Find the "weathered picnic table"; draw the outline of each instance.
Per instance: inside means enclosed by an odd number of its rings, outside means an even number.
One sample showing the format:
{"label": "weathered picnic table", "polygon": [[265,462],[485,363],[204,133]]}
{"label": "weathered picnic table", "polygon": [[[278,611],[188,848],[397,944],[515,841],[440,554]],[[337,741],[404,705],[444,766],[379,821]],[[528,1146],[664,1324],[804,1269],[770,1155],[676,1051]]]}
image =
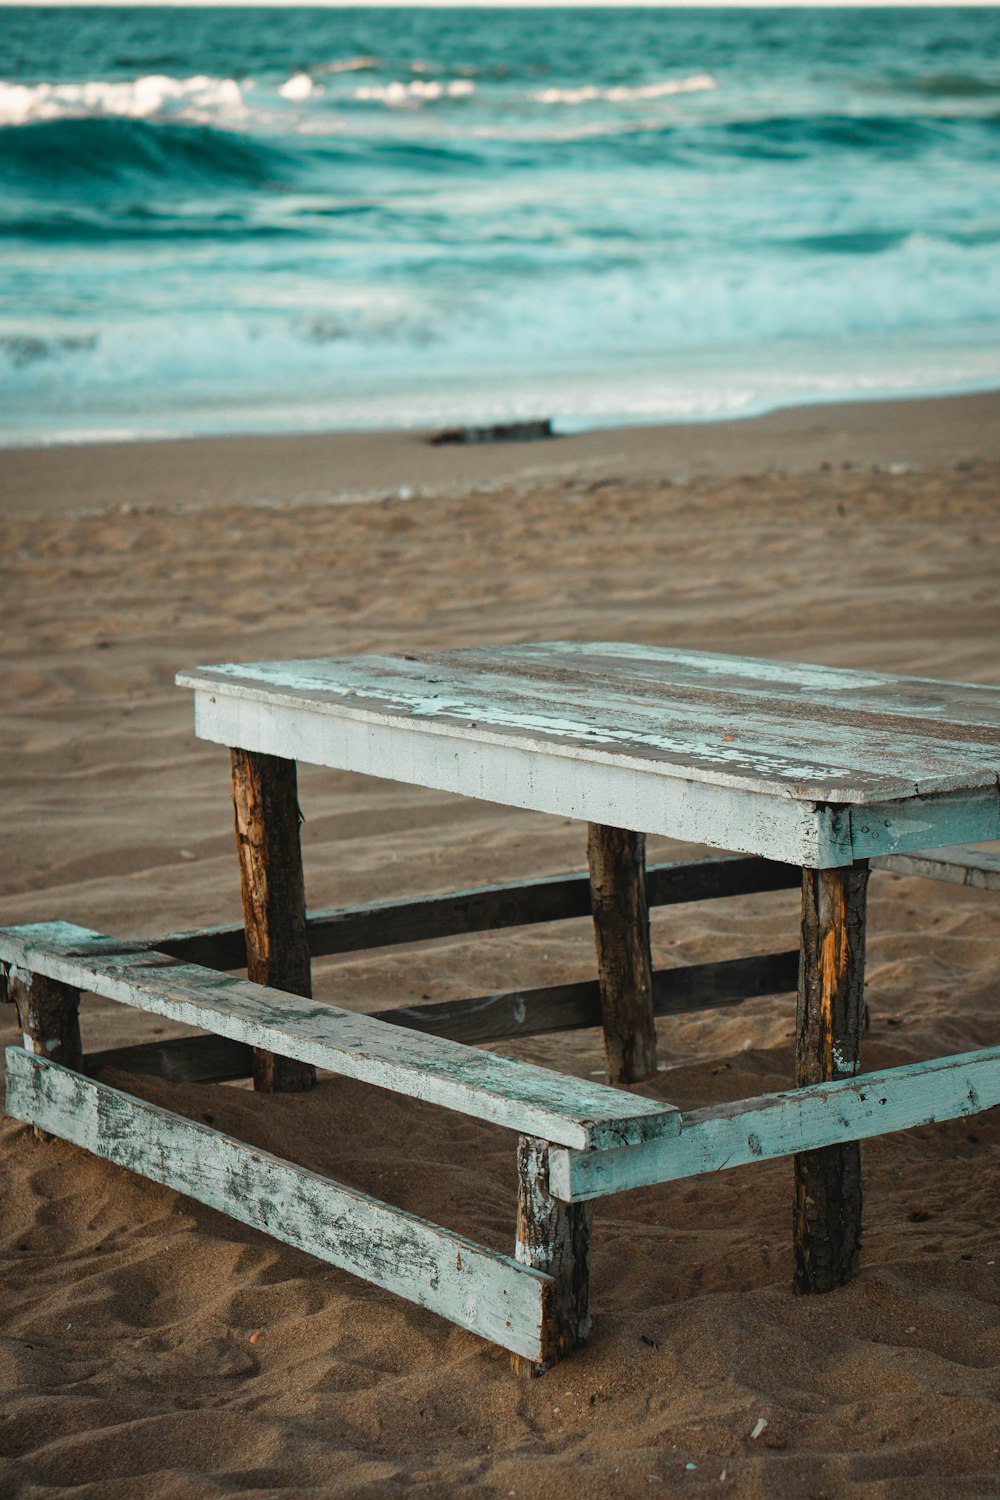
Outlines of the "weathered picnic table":
{"label": "weathered picnic table", "polygon": [[[610,1193],[787,1154],[794,1155],[795,1289],[829,1291],[857,1272],[861,1229],[860,1138],[985,1109],[1000,1102],[1000,1046],[865,1075],[859,1072],[863,1028],[866,888],[871,865],[967,879],[971,867],[1000,889],[1000,862],[938,847],[1000,838],[1000,688],[620,644],[545,643],[502,648],[203,667],[177,676],[194,693],[197,735],[230,747],[245,930],[221,927],[126,943],[63,922],[0,930],[0,954],[24,1023],[26,1050],[8,1050],[8,1112],[185,1192],[427,1306],[509,1348],[523,1366],[543,1369],[587,1336],[591,1201]],[[518,1133],[519,1198],[513,1259],[84,1075],[77,1017],[79,991],[91,990],[201,1028],[214,1036],[103,1055],[196,1079],[252,1076],[261,1091],[309,1088],[319,1067],[501,1124]],[[295,779],[298,760],[585,820],[589,873],[306,915]],[[598,980],[361,1015],[311,1000],[310,956],[587,914],[595,921]],[[794,988],[798,982],[796,1087],[788,1092],[688,1112],[624,1088],[656,1071],[655,1017]],[[800,951],[651,972],[648,906],[802,885]],[[608,1084],[599,1085],[475,1049],[474,1043],[593,1025],[603,1025]],[[647,832],[735,851],[724,857],[645,866]],[[221,972],[247,965],[247,980]]]}

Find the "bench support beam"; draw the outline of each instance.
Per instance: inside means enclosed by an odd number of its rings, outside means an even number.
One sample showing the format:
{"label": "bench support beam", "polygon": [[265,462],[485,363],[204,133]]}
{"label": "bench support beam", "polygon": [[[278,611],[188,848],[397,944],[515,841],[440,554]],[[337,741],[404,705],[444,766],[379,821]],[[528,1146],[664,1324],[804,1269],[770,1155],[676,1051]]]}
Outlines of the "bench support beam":
{"label": "bench support beam", "polygon": [[[867,862],[840,869],[803,871],[802,904],[802,940],[797,1016],[796,1083],[800,1087],[853,1078],[858,1073],[864,1018],[864,990]],[[801,1293],[826,1292],[853,1279],[859,1269],[862,1226],[862,1191],[860,1145],[855,1139],[795,1155],[794,1238],[794,1289]]]}
{"label": "bench support beam", "polygon": [[599,824],[588,825],[588,854],[592,905],[604,1031],[607,1083],[614,1085],[637,1083],[656,1071],[656,1041],[645,868],[645,835]]}
{"label": "bench support beam", "polygon": [[[311,970],[306,921],[295,761],[233,748],[231,752],[234,813],[246,937],[248,978],[253,982],[307,997],[311,997]],[[295,1092],[311,1088],[317,1080],[314,1066],[257,1048],[254,1057],[254,1087],[261,1092]]]}
{"label": "bench support beam", "polygon": [[969,1053],[924,1061],[802,1089],[741,1100],[683,1112],[677,1135],[621,1148],[593,1151],[551,1150],[548,1182],[552,1193],[565,1202],[580,1203],[626,1191],[804,1152],[819,1154],[835,1145],[974,1114],[1000,1104],[1000,1046]]}
{"label": "bench support beam", "polygon": [[545,1320],[553,1287],[546,1277],[459,1235],[208,1127],[12,1048],[8,1050],[7,1112],[15,1118],[34,1123],[96,1155],[208,1205],[252,1227],[423,1306],[528,1360],[543,1357]]}
{"label": "bench support beam", "polygon": [[518,1198],[515,1261],[551,1277],[553,1284],[543,1313],[542,1358],[536,1361],[515,1355],[512,1363],[517,1374],[539,1375],[586,1340],[589,1330],[589,1250],[593,1213],[589,1205],[562,1203],[551,1194],[549,1183],[550,1148],[547,1142],[528,1136],[518,1137]]}

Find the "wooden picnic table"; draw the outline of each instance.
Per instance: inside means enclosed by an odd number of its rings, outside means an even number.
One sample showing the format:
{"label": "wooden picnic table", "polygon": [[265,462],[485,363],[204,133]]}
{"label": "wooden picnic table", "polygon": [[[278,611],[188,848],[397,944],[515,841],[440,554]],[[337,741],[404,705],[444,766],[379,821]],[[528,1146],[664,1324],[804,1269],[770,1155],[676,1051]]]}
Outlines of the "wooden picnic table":
{"label": "wooden picnic table", "polygon": [[[253,1074],[259,1090],[309,1088],[318,1064],[509,1125],[520,1132],[517,1264],[547,1281],[538,1331],[503,1334],[441,1296],[403,1291],[506,1344],[531,1365],[548,1364],[586,1335],[590,1201],[606,1193],[783,1154],[795,1155],[795,1289],[825,1292],[854,1276],[860,1258],[862,1137],[988,1107],[1000,1100],[1000,1048],[862,1075],[866,891],[870,866],[960,843],[1000,838],[1000,688],[626,644],[558,643],[202,667],[179,673],[177,683],[194,691],[196,734],[230,748],[249,981],[208,979],[199,964],[233,968],[233,932],[214,928],[128,948],[61,923],[0,933],[0,956],[66,987],[100,980],[106,993],[213,1029],[239,1046],[254,1045]],[[299,760],[579,819],[588,825],[588,873],[380,908],[306,915],[295,780]],[[795,1090],[688,1114],[621,1089],[656,1071],[655,1015],[793,986],[789,954],[709,966],[689,984],[690,1005],[669,992],[683,971],[652,974],[648,921],[649,903],[798,885],[802,887]],[[593,994],[582,984],[360,1017],[310,1002],[310,954],[580,914],[593,913],[599,970]],[[603,1025],[609,1089],[471,1050],[466,1043],[596,1022]],[[644,839],[650,832],[731,851],[730,859],[646,869]],[[354,1246],[335,1261],[401,1290]],[[247,1218],[232,1186],[205,1198]],[[23,1092],[51,1090],[41,1062]],[[381,1022],[433,1034],[410,1040]],[[46,1125],[69,1105],[50,1105]]]}
{"label": "wooden picnic table", "polygon": [[[1000,837],[1000,692],[995,688],[632,645],[558,642],[486,649],[223,666],[182,673],[177,681],[194,689],[197,734],[253,754],[279,758],[286,771],[236,757],[236,800],[242,831],[246,922],[268,954],[266,976],[307,965],[300,875],[280,886],[297,909],[270,916],[261,907],[257,851],[277,839],[284,876],[298,861],[292,762],[301,760],[582,819],[592,825],[590,852],[594,886],[603,892],[605,1024],[612,1051],[623,1057],[610,1082],[635,1082],[655,1068],[655,1039],[638,844],[611,830],[656,833],[795,864],[806,871],[802,933],[805,986],[798,1023],[797,1083],[808,1085],[857,1073],[863,1016],[866,861],[870,856]],[[797,1164],[798,1278],[801,1288],[843,1280],[856,1265],[860,1232],[860,1169],[856,1144]]]}

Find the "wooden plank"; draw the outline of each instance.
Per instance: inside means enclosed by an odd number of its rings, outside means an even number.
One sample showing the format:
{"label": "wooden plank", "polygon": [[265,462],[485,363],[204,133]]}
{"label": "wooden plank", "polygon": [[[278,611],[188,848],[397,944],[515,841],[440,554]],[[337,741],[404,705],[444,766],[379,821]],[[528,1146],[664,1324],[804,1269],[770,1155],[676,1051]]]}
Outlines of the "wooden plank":
{"label": "wooden plank", "polygon": [[[600,1026],[603,1022],[599,981],[582,982],[486,995],[469,999],[430,1003],[370,1013],[388,1023],[473,1044]],[[733,1004],[746,999],[794,991],[800,962],[797,950],[694,965],[683,965],[653,972],[653,1009],[656,1016],[673,1016]]]}
{"label": "wooden plank", "polygon": [[559,749],[470,729],[465,733],[419,716],[400,724],[385,716],[335,715],[321,707],[235,695],[206,687],[195,694],[195,732],[202,738],[311,763],[587,821],[597,821],[800,865],[835,866],[852,861],[848,809],[794,798],[776,781],[769,791],[762,776],[749,785],[692,776],[678,768],[673,775],[650,770],[650,762],[621,751]]}
{"label": "wooden plank", "polygon": [[618,642],[606,643],[553,642],[495,649],[490,655],[515,653],[520,660],[537,662],[552,672],[565,665],[594,674],[612,674],[618,680],[652,683],[659,687],[669,681],[671,692],[704,699],[745,698],[757,705],[802,705],[811,716],[835,716],[838,723],[850,722],[851,714],[860,715],[867,724],[874,718],[895,720],[924,734],[950,737],[968,730],[979,730],[983,739],[1000,728],[1000,690],[995,685],[960,682],[738,656]]}
{"label": "wooden plank", "polygon": [[181,1037],[110,1049],[84,1055],[81,1070],[90,1075],[97,1075],[109,1068],[142,1075],[160,1077],[172,1082],[215,1083],[253,1077],[254,1050],[242,1042],[207,1034]]}
{"label": "wooden plank", "polygon": [[[803,871],[801,962],[797,1012],[796,1083],[805,1086],[854,1077],[859,1071],[865,1008],[864,991],[867,864],[844,870]],[[800,1293],[827,1292],[853,1278],[859,1269],[862,1223],[861,1147],[853,1139],[795,1155],[794,1221],[795,1290]]]}
{"label": "wooden plank", "polygon": [[522,1135],[518,1143],[518,1202],[515,1258],[517,1262],[552,1277],[553,1286],[542,1334],[543,1358],[529,1361],[518,1355],[513,1356],[515,1373],[538,1375],[586,1341],[589,1331],[589,1254],[593,1213],[588,1205],[567,1204],[554,1197],[549,1188],[549,1143]]}
{"label": "wooden plank", "polygon": [[972,849],[962,846],[918,850],[911,853],[872,858],[871,867],[901,876],[917,876],[933,880],[985,890],[1000,891],[1000,852]]}
{"label": "wooden plank", "polygon": [[0,960],[191,1026],[308,1061],[313,1065],[565,1145],[600,1149],[676,1129],[677,1112],[670,1106],[431,1036],[425,1036],[301,997],[294,997],[244,980],[171,960],[164,955],[130,949],[114,939],[70,924],[53,923],[0,930]]}
{"label": "wooden plank", "polygon": [[[602,1021],[599,982],[585,982],[369,1012],[373,1019],[470,1045],[598,1026]],[[795,951],[659,970],[652,976],[655,1014],[671,1016],[737,1003],[749,998],[794,991],[797,980],[799,954]],[[110,1067],[174,1081],[221,1082],[253,1076],[253,1053],[246,1044],[207,1034],[116,1048],[84,1056],[83,1071],[93,1074]]]}
{"label": "wooden plank", "polygon": [[542,1336],[554,1284],[549,1277],[458,1235],[207,1127],[13,1048],[7,1051],[7,1113],[40,1126],[98,1156],[176,1190],[355,1275],[417,1303],[527,1359],[544,1359],[547,1350]]}
{"label": "wooden plank", "polygon": [[[472,1045],[602,1025],[599,982],[585,982],[369,1012],[373,1019]],[[653,976],[655,1014],[669,1016],[700,1011],[770,994],[781,994],[795,989],[799,956],[797,951],[659,970]],[[110,1049],[84,1055],[83,1070],[94,1075],[108,1068],[163,1078],[173,1082],[223,1082],[253,1076],[253,1053],[246,1044],[207,1033]]]}
{"label": "wooden plank", "polygon": [[624,1086],[641,1081],[656,1071],[656,1033],[654,1020],[648,910],[645,885],[645,834],[590,823],[588,830],[588,856],[606,1064],[606,1083]]}
{"label": "wooden plank", "polygon": [[[231,752],[234,819],[240,869],[248,978],[255,983],[307,997],[312,994],[297,798],[296,762],[235,748]],[[309,1063],[257,1047],[254,1058],[254,1088],[260,1092],[298,1092],[315,1086],[316,1069]]]}
{"label": "wooden plank", "polygon": [[[312,958],[517,926],[591,916],[590,876],[582,872],[493,885],[406,900],[321,910],[307,914],[307,938]],[[800,887],[799,868],[747,855],[727,855],[691,860],[664,861],[646,868],[647,902],[652,907]],[[229,924],[135,941],[135,947],[148,947],[191,963],[222,969],[240,969],[245,963],[244,928]]]}
{"label": "wooden plank", "polygon": [[564,1201],[584,1201],[650,1185],[875,1136],[971,1114],[1000,1105],[1000,1046],[912,1064],[825,1084],[682,1113],[680,1134],[670,1139],[596,1154],[554,1150],[550,1161],[550,1187]]}
{"label": "wooden plank", "polygon": [[937,796],[923,796],[909,801],[872,805],[850,811],[850,840],[855,859],[868,859],[893,853],[901,854],[936,846],[1000,838],[1000,798],[995,787],[976,793],[968,792]]}
{"label": "wooden plank", "polygon": [[[312,958],[523,925],[585,917],[591,914],[589,878],[584,872],[493,885],[407,900],[318,910],[307,915],[307,937]],[[653,907],[801,887],[799,867],[746,855],[723,855],[700,859],[658,862],[646,868],[647,903]],[[873,869],[989,890],[1000,890],[1000,853],[957,846],[872,858]],[[193,964],[222,969],[243,968],[246,958],[243,926],[226,924],[133,941],[136,948],[147,947]]]}
{"label": "wooden plank", "polygon": [[[813,802],[876,802],[997,784],[996,730],[1000,727],[1000,689],[977,689],[980,719],[951,724],[944,709],[912,716],[880,712],[878,704],[898,700],[899,688],[884,689],[877,703],[855,707],[840,701],[829,668],[801,668],[818,680],[814,689],[787,695],[733,692],[731,682],[706,672],[684,676],[662,661],[646,678],[620,665],[596,668],[564,654],[557,643],[534,646],[274,663],[228,664],[184,672],[178,680],[206,699],[236,696],[256,705],[282,708],[286,721],[309,712],[330,720],[365,719],[381,745],[387,727],[427,732],[464,742],[461,757],[469,757],[478,742],[525,748],[567,759],[631,761],[657,780],[677,777]],[[586,820],[616,826],[647,828],[593,809]],[[410,780],[397,765],[392,779]],[[478,794],[506,801],[483,787]]]}

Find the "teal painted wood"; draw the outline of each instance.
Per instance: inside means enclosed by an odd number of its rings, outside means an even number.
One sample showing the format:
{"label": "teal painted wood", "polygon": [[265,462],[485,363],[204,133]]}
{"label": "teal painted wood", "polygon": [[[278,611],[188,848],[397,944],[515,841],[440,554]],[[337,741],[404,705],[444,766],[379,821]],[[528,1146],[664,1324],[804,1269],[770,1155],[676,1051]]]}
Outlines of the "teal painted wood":
{"label": "teal painted wood", "polygon": [[553,642],[501,648],[502,653],[516,653],[521,660],[537,661],[543,666],[558,660],[575,668],[658,684],[667,679],[675,689],[693,695],[704,691],[771,703],[806,704],[811,714],[834,714],[841,723],[853,711],[869,722],[873,716],[918,723],[922,731],[966,729],[1000,731],[1000,691],[996,686],[857,670],[618,642],[604,643]]}
{"label": "teal painted wood", "polygon": [[[756,688],[756,675],[769,664],[748,660],[744,667],[750,690],[740,691],[711,668],[716,658],[700,653],[701,673],[677,670],[666,653],[648,663],[650,670],[640,678],[620,664],[594,669],[585,656],[567,657],[565,645],[555,644],[431,653],[400,658],[372,656],[273,663],[229,664],[179,673],[178,682],[198,689],[284,707],[310,706],[323,712],[428,727],[476,742],[482,735],[577,751],[589,758],[608,752],[643,763],[651,772],[681,769],[690,778],[826,802],[874,802],[997,783],[996,739],[1000,726],[1000,688],[929,683],[926,679],[871,678],[882,690],[861,695],[860,705],[846,703],[830,668],[795,668],[815,686],[784,696]],[[891,711],[891,697],[909,682],[922,693],[937,688],[939,712]],[[948,715],[949,696],[965,700],[974,693],[980,714]]]}
{"label": "teal painted wood", "polygon": [[917,876],[937,881],[992,891],[1000,891],[1000,852],[987,851],[958,846],[926,850],[917,850],[912,853],[872,859],[872,867],[901,876]]}
{"label": "teal painted wood", "polygon": [[0,962],[71,984],[102,996],[332,1071],[564,1145],[585,1149],[603,1149],[677,1130],[677,1111],[671,1106],[436,1037],[388,1025],[373,1018],[173,960],[71,924],[53,923],[0,930]]}
{"label": "teal painted wood", "polygon": [[[998,800],[1000,689],[862,674],[621,646],[549,644],[421,655],[215,666],[181,673],[177,681],[195,690],[197,733],[215,741],[646,832],[661,833],[814,867],[844,865],[870,851],[853,845],[849,809],[891,806],[897,820],[916,799],[966,794],[932,819],[924,842],[994,836]],[[891,838],[877,853],[911,846]]]}
{"label": "teal painted wood", "polygon": [[915,798],[910,801],[868,806],[851,810],[851,844],[857,859],[926,850],[937,844],[952,845],[961,841],[1000,838],[1000,800],[993,788],[978,792],[958,792],[945,795]]}
{"label": "teal painted wood", "polygon": [[546,1315],[554,1290],[553,1279],[465,1238],[208,1127],[108,1087],[14,1047],[7,1051],[7,1113],[107,1160],[174,1189],[353,1274],[419,1304],[505,1348],[535,1360],[546,1358]]}
{"label": "teal painted wood", "polygon": [[670,1140],[597,1154],[554,1150],[550,1158],[551,1192],[565,1201],[584,1201],[634,1188],[743,1165],[757,1161],[976,1113],[1000,1103],[1000,1046],[785,1092],[682,1113],[680,1133]]}

